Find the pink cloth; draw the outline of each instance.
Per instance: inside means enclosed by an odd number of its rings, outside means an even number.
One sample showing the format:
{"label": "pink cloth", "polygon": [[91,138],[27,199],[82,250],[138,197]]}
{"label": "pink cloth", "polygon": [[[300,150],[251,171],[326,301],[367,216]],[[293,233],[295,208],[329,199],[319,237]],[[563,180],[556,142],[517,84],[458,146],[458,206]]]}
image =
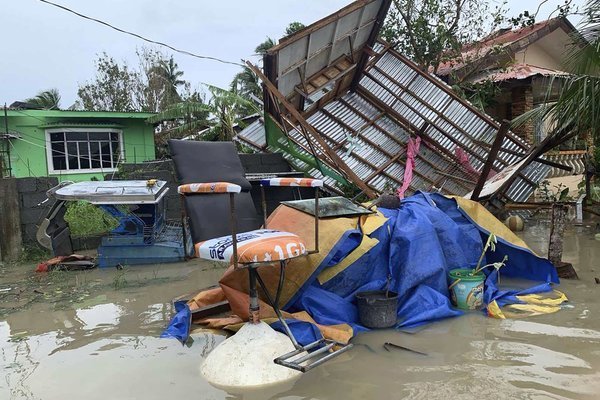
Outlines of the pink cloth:
{"label": "pink cloth", "polygon": [[[455,154],[457,158],[459,163],[468,174],[479,177],[480,172],[475,169],[470,162],[467,153],[461,148],[457,146],[455,149]],[[491,169],[486,179],[493,177],[497,173],[492,169]]]}
{"label": "pink cloth", "polygon": [[419,150],[421,139],[422,138],[418,137],[414,140],[409,138],[407,146],[407,157],[405,165],[404,176],[402,186],[398,188],[396,194],[400,199],[404,199],[404,194],[409,187],[413,177],[413,170],[415,163],[415,158]]}

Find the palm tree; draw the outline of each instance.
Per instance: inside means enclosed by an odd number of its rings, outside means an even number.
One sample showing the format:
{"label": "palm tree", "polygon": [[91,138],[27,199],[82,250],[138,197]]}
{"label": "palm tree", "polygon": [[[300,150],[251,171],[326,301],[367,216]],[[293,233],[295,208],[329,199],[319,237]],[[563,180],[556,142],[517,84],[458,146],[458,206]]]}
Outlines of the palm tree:
{"label": "palm tree", "polygon": [[262,90],[260,82],[258,77],[251,69],[244,65],[243,70],[235,75],[230,85],[231,91],[247,99],[251,99],[255,97],[260,99],[262,95]]}
{"label": "palm tree", "polygon": [[197,140],[224,141],[232,140],[236,133],[236,128],[243,126],[242,118],[260,111],[255,103],[242,97],[237,93],[216,87],[211,85],[207,85],[211,97],[207,104],[198,97],[168,106],[165,110],[149,118],[148,123],[163,123],[169,121],[174,125],[165,129],[164,133],[158,135],[162,137],[176,138],[189,137]]}
{"label": "palm tree", "polygon": [[166,109],[169,105],[182,102],[182,100],[178,90],[179,87],[186,84],[186,81],[180,78],[184,75],[184,71],[179,70],[178,64],[174,60],[172,55],[168,60],[160,59],[155,65],[151,66],[148,75],[150,81],[153,81],[154,85],[148,85],[151,86],[157,86],[162,88],[163,92],[159,107],[162,110]]}
{"label": "palm tree", "polygon": [[211,96],[209,103],[212,117],[211,126],[207,134],[215,140],[224,141],[232,140],[236,133],[236,127],[244,128],[243,118],[249,115],[255,114],[260,112],[259,107],[252,101],[247,99],[232,91],[228,91],[211,85],[207,85]]}
{"label": "palm tree", "polygon": [[276,45],[276,44],[275,40],[269,37],[267,37],[267,39],[258,45],[255,49],[255,54],[260,55],[265,55],[270,48]]}
{"label": "palm tree", "polygon": [[36,96],[26,99],[25,102],[41,108],[50,110],[55,109],[60,109],[60,103],[61,97],[57,88],[47,90],[38,92]]}

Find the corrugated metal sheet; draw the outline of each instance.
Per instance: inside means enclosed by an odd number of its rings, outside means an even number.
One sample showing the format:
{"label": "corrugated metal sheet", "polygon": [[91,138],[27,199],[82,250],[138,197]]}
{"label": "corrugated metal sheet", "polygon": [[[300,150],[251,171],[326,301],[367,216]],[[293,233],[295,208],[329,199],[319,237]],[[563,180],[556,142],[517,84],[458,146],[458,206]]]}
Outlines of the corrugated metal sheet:
{"label": "corrugated metal sheet", "polygon": [[[328,149],[324,148],[303,132],[300,125],[285,129],[287,136],[280,139],[283,143],[292,140],[304,155],[317,158],[329,167],[344,176],[343,172],[330,157],[327,151],[334,151],[347,167],[376,192],[390,192],[401,186],[403,180],[408,139],[419,136],[423,139],[416,160],[409,192],[438,190],[445,194],[465,195],[473,190],[479,174],[471,171],[480,171],[488,157],[488,153],[499,129],[499,124],[454,94],[448,85],[437,78],[423,73],[411,62],[396,52],[378,44],[373,48],[378,54],[372,56],[364,71],[356,91],[349,92],[317,109],[306,118],[306,122],[316,131]],[[545,178],[551,167],[535,162],[525,168],[504,196],[508,201],[526,201],[540,181]],[[504,139],[492,169],[498,172],[522,159],[528,145],[510,132]],[[297,168],[305,171],[312,176],[323,179],[330,189],[339,191],[343,189],[336,180],[311,167],[304,162],[286,154],[286,158]],[[264,129],[253,124],[237,135],[261,146],[264,142]],[[466,153],[470,167],[458,162],[457,149]],[[268,149],[275,150],[278,146],[274,142]]]}
{"label": "corrugated metal sheet", "polygon": [[505,69],[485,71],[479,74],[474,75],[470,80],[475,83],[490,80],[497,82],[511,80],[519,80],[528,78],[534,76],[566,76],[571,75],[564,71],[545,68],[527,64],[515,64]]}
{"label": "corrugated metal sheet", "polygon": [[266,137],[264,123],[261,117],[253,122],[237,134],[234,138],[234,140],[240,141],[240,142],[258,152],[266,150],[267,145],[266,141]]}

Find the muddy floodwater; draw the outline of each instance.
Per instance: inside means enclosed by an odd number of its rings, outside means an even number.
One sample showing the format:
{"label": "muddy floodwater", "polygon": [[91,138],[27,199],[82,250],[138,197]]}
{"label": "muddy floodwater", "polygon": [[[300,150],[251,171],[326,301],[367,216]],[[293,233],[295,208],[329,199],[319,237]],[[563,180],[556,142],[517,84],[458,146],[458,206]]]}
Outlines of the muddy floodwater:
{"label": "muddy floodwater", "polygon": [[[594,239],[597,220],[587,226],[568,228],[563,260],[573,263],[581,279],[577,281],[563,281],[560,288],[571,300],[559,313],[514,320],[494,320],[477,312],[425,326],[411,333],[386,330],[360,335],[353,340],[355,347],[336,359],[303,375],[300,379],[288,385],[235,394],[211,387],[199,374],[202,359],[225,337],[218,332],[205,331],[193,334],[193,343],[183,346],[173,339],[158,339],[173,313],[170,302],[175,297],[216,283],[223,270],[213,265],[196,261],[183,264],[131,267],[121,271],[114,269],[35,275],[33,265],[2,266],[0,281],[0,399],[270,399],[548,399],[600,399],[600,287],[593,279],[600,276],[600,242]],[[530,222],[522,236],[536,252],[543,254],[547,249],[548,222],[542,218]],[[384,342],[391,342],[423,352],[427,355],[383,347]]]}

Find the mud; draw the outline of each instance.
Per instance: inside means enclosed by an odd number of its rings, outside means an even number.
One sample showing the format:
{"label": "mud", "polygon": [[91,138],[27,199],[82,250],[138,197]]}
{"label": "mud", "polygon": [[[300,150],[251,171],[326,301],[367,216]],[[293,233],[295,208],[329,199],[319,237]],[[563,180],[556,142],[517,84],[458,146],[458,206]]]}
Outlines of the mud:
{"label": "mud", "polygon": [[[593,240],[597,221],[592,221],[589,227],[569,228],[565,242],[564,261],[573,262],[581,281],[563,281],[561,288],[571,300],[559,313],[516,320],[495,320],[476,313],[431,324],[409,333],[386,330],[361,335],[354,339],[355,348],[336,359],[303,375],[299,380],[287,386],[268,388],[236,395],[212,387],[200,377],[199,368],[203,358],[225,337],[218,332],[204,331],[193,334],[193,342],[185,347],[174,340],[157,338],[172,315],[171,301],[174,297],[214,284],[223,270],[198,261],[181,264],[129,268],[125,272],[112,269],[73,273],[42,278],[34,274],[32,265],[3,268],[0,282],[0,399],[211,399],[361,399],[372,398],[403,399],[598,399],[600,394],[600,285],[595,284],[594,277],[600,277],[600,241]],[[540,255],[547,251],[548,223],[543,217],[528,224],[522,236]],[[427,355],[394,347],[383,348],[387,341]]]}

